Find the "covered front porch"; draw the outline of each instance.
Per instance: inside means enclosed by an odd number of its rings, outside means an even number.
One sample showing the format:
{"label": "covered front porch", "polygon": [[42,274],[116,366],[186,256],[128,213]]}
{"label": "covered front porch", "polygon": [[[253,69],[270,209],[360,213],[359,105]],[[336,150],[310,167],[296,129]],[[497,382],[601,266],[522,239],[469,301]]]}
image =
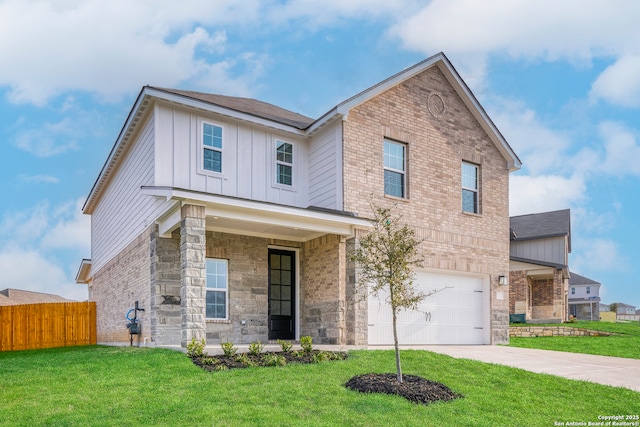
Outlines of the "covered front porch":
{"label": "covered front porch", "polygon": [[523,313],[526,323],[561,323],[568,320],[568,270],[559,266],[552,266],[535,264],[516,261],[510,261],[509,298],[510,314],[518,315]]}
{"label": "covered front porch", "polygon": [[369,221],[348,213],[310,208],[299,208],[164,187],[146,187],[142,190],[149,196],[162,197],[174,204],[160,217],[151,241],[151,317],[152,340],[159,345],[185,345],[192,339],[205,338],[210,345],[230,340],[236,344],[246,344],[256,341],[266,342],[281,339],[297,340],[300,336],[311,335],[317,344],[356,344],[364,338],[358,332],[359,317],[366,317],[366,308],[355,297],[355,273],[349,273],[346,253],[358,230],[369,227]]}

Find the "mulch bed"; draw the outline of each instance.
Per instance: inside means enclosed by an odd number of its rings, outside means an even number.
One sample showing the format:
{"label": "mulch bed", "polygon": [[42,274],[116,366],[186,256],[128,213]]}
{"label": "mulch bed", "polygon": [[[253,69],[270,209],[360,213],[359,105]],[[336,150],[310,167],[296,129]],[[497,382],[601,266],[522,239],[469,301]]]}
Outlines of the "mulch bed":
{"label": "mulch bed", "polygon": [[337,352],[317,350],[312,350],[309,352],[285,352],[281,351],[273,352],[263,352],[258,355],[253,355],[249,353],[241,353],[251,362],[247,363],[242,361],[239,354],[233,356],[217,355],[206,357],[199,357],[191,358],[194,364],[206,370],[214,371],[245,368],[253,366],[272,366],[265,363],[265,355],[275,355],[285,357],[286,364],[293,363],[299,363],[306,364],[317,363],[320,361],[339,360],[343,360],[347,359],[347,352]]}
{"label": "mulch bed", "polygon": [[461,397],[463,396],[455,393],[443,384],[425,379],[421,377],[412,375],[403,375],[403,383],[399,383],[395,374],[366,374],[353,377],[345,384],[347,388],[364,393],[381,393],[401,396],[412,402],[422,404],[426,404],[439,401],[447,401]]}

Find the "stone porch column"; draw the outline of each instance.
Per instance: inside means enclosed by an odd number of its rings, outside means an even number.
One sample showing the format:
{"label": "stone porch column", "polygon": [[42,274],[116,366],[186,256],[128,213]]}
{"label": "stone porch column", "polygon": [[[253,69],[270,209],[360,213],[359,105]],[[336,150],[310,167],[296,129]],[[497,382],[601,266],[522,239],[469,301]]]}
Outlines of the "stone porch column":
{"label": "stone porch column", "polygon": [[205,206],[186,205],[181,208],[180,243],[181,273],[181,287],[180,291],[181,303],[181,346],[185,348],[192,338],[199,340],[206,337],[206,312],[205,308],[206,288],[206,273],[205,256],[206,252],[205,237]]}
{"label": "stone porch column", "polygon": [[346,300],[347,304],[346,313],[346,345],[364,345],[368,344],[368,291],[366,287],[359,284],[359,268],[352,262],[348,260],[348,254],[355,249],[359,239],[365,231],[357,230],[357,238],[351,238],[346,241],[346,251],[345,255],[346,267]]}

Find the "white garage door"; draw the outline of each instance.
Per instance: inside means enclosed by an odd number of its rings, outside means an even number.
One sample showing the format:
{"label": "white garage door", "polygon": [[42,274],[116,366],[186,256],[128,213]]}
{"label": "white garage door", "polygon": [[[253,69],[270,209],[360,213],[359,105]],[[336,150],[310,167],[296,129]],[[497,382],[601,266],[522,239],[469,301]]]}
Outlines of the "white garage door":
{"label": "white garage door", "polygon": [[[398,317],[398,339],[400,345],[439,344],[485,344],[486,329],[485,321],[488,305],[488,298],[483,291],[483,277],[457,275],[418,271],[415,276],[414,284],[421,292],[428,293],[434,290],[442,290],[426,298],[416,311],[400,310]],[[368,296],[368,340],[370,345],[393,345],[392,317],[390,305],[385,302],[386,294],[379,294],[378,297]]]}

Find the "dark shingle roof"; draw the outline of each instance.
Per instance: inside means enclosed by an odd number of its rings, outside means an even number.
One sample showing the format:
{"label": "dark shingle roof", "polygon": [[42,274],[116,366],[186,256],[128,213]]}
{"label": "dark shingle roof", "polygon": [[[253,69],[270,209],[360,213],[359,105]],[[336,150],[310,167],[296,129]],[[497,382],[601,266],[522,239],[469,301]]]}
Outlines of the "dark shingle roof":
{"label": "dark shingle roof", "polygon": [[593,280],[577,274],[578,273],[571,272],[570,274],[569,285],[599,285],[600,283]]}
{"label": "dark shingle roof", "polygon": [[570,209],[556,211],[510,217],[510,224],[512,240],[529,240],[538,238],[542,238],[562,236],[569,236],[569,252],[571,247],[571,241],[570,236],[571,232],[570,221]]}
{"label": "dark shingle roof", "polygon": [[250,98],[235,97],[215,94],[210,94],[198,92],[163,88],[153,87],[154,89],[187,97],[219,106],[258,117],[270,120],[300,129],[307,129],[315,120],[305,116],[265,102]]}

